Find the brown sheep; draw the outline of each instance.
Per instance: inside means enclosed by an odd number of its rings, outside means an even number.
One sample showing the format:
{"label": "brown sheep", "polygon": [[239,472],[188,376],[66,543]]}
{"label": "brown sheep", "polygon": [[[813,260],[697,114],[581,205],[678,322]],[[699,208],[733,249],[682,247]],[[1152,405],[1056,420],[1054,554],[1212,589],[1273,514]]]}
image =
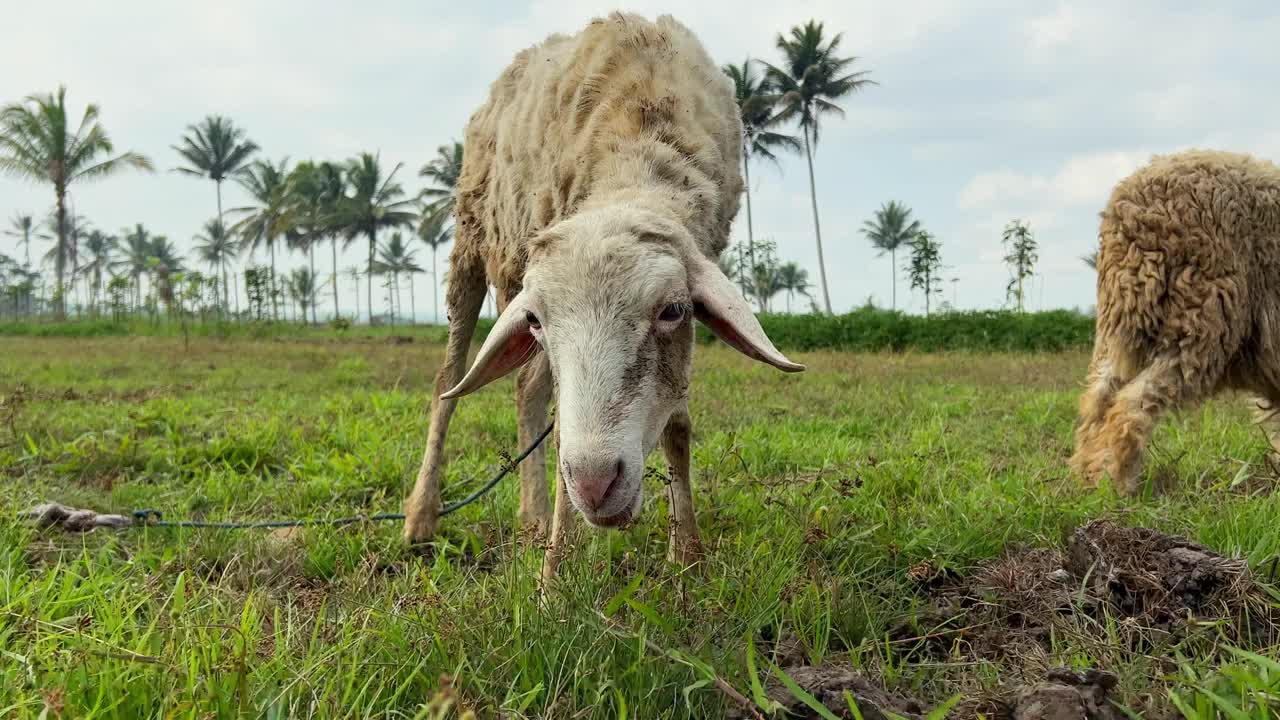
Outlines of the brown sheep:
{"label": "brown sheep", "polygon": [[1280,403],[1280,166],[1241,154],[1204,149],[1154,157],[1150,163],[1118,183],[1101,215],[1097,284],[1096,339],[1085,391],[1080,401],[1072,468],[1090,488],[1106,473],[1125,496],[1138,493],[1143,452],[1161,413],[1197,403],[1225,390],[1243,391],[1258,396],[1260,410]]}

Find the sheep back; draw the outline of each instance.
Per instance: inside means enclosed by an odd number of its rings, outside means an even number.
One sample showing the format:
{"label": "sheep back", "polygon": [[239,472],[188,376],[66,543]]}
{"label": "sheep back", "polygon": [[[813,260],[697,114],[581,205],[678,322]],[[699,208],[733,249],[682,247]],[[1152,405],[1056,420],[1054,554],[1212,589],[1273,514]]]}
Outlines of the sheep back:
{"label": "sheep back", "polygon": [[594,20],[576,36],[554,35],[519,54],[491,86],[489,99],[473,114],[466,128],[464,163],[457,194],[455,259],[484,263],[491,282],[501,288],[519,289],[524,272],[529,241],[536,232],[572,215],[589,199],[634,187],[656,187],[709,257],[717,257],[726,245],[743,186],[739,170],[741,158],[741,123],[730,79],[716,65],[691,31],[665,14],[652,22],[631,14],[616,13]]}
{"label": "sheep back", "polygon": [[1116,185],[1101,215],[1097,286],[1097,341],[1106,345],[1124,377],[1158,357],[1177,358],[1185,377],[1233,373],[1227,384],[1257,386],[1255,375],[1266,375],[1271,386],[1280,387],[1280,357],[1276,343],[1280,336],[1280,169],[1273,163],[1237,153],[1197,150],[1158,156]]}

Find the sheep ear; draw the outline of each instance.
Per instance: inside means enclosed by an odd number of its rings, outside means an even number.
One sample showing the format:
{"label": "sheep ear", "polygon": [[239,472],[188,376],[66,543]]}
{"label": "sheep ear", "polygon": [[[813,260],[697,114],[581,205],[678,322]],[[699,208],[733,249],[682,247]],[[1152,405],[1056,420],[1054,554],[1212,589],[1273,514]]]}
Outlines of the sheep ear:
{"label": "sheep ear", "polygon": [[805,366],[791,361],[778,351],[765,333],[749,305],[738,289],[715,264],[698,253],[690,274],[691,291],[696,317],[723,341],[745,355],[786,372],[798,372],[806,370]]}
{"label": "sheep ear", "polygon": [[514,297],[501,314],[487,337],[468,372],[456,386],[441,395],[441,399],[452,399],[466,395],[504,376],[523,365],[539,351],[540,347],[533,335],[526,317],[528,309],[527,299],[523,291]]}

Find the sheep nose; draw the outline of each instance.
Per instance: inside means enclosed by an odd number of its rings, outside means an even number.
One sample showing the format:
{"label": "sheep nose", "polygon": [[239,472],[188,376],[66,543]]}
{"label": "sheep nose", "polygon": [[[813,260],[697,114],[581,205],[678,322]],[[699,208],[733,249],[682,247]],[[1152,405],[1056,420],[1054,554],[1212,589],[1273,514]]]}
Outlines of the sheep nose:
{"label": "sheep nose", "polygon": [[607,455],[601,455],[593,457],[574,460],[567,459],[562,463],[566,482],[573,484],[583,501],[591,511],[599,510],[607,503],[621,483],[625,470],[624,461],[619,457]]}

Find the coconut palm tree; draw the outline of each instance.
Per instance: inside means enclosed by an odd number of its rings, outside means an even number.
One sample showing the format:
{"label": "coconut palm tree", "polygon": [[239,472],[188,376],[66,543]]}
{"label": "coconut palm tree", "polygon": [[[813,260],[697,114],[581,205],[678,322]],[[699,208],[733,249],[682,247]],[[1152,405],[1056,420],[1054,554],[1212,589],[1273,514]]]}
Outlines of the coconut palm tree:
{"label": "coconut palm tree", "polygon": [[353,266],[346,269],[345,273],[351,278],[353,284],[356,289],[355,297],[356,305],[355,317],[358,319],[360,314],[359,297],[359,284],[360,280],[363,275],[359,267]]}
{"label": "coconut palm tree", "polygon": [[378,232],[384,229],[409,225],[415,221],[417,215],[410,209],[412,200],[403,199],[404,192],[394,177],[404,164],[399,162],[389,173],[384,173],[378,154],[362,153],[347,164],[347,176],[350,187],[347,200],[342,203],[335,225],[350,242],[361,236],[368,239],[367,277],[369,314],[371,324],[373,320],[372,285]]}
{"label": "coconut palm tree", "polygon": [[77,280],[80,272],[79,255],[81,241],[90,230],[89,222],[81,215],[69,211],[62,222],[64,233],[58,234],[59,221],[57,213],[53,211],[46,220],[47,233],[40,233],[36,236],[40,239],[53,242],[52,246],[44,255],[41,260],[42,265],[50,265],[70,270],[64,287],[55,291],[59,296],[74,295],[77,288]]}
{"label": "coconut palm tree", "polygon": [[410,280],[411,310],[411,325],[416,314],[416,304],[412,281],[413,275],[422,273],[423,269],[416,263],[416,250],[409,248],[400,232],[393,232],[389,240],[380,248],[375,266],[377,272],[390,276],[390,287],[393,294],[392,313],[392,321],[394,325],[395,309],[400,303],[400,275],[407,274]]}
{"label": "coconut palm tree", "polygon": [[778,275],[782,288],[787,294],[787,312],[791,314],[791,302],[794,294],[798,293],[808,298],[809,285],[807,271],[794,262],[788,262],[778,267]]}
{"label": "coconut palm tree", "polygon": [[421,191],[420,196],[424,201],[423,214],[428,216],[441,215],[449,218],[453,212],[456,189],[462,170],[463,155],[464,151],[462,143],[454,141],[450,144],[438,146],[436,157],[421,168],[420,175],[432,181],[433,185]]}
{"label": "coconut palm tree", "polygon": [[119,248],[122,254],[113,262],[112,269],[118,272],[122,271],[131,278],[134,291],[134,308],[135,312],[141,305],[141,279],[148,271],[148,259],[151,255],[152,245],[152,237],[150,233],[140,222],[132,229],[126,229],[121,232],[122,243]]}
{"label": "coconut palm tree", "polygon": [[146,262],[148,272],[151,277],[152,288],[158,302],[164,302],[166,306],[172,307],[174,298],[171,280],[173,274],[182,272],[185,268],[185,260],[174,244],[166,236],[158,235],[152,237]]}
{"label": "coconut palm tree", "polygon": [[438,265],[437,260],[438,248],[452,241],[454,229],[448,215],[428,212],[424,206],[417,229],[417,233],[420,240],[431,248],[432,258],[433,304],[433,324],[439,325],[438,288]]}
{"label": "coconut palm tree", "polygon": [[298,306],[300,312],[299,316],[303,319],[304,325],[307,317],[307,312],[316,294],[316,276],[309,268],[304,267],[294,269],[288,278],[287,285],[288,294]]}
{"label": "coconut palm tree", "polygon": [[818,142],[821,118],[825,115],[844,115],[844,110],[833,102],[875,83],[867,77],[867,71],[846,72],[858,58],[852,57],[843,58],[837,55],[843,34],[838,33],[827,41],[822,23],[811,20],[804,25],[791,28],[788,36],[778,35],[775,43],[784,58],[780,67],[764,63],[768,71],[769,81],[776,89],[779,110],[776,119],[780,121],[795,120],[801,127],[810,180],[811,199],[817,248],[820,280],[826,312],[832,313],[824,262],[813,167],[813,150]]}
{"label": "coconut palm tree", "polygon": [[[331,162],[315,163],[308,161],[299,164],[290,175],[288,192],[290,209],[288,221],[291,245],[308,251],[312,273],[319,277],[315,271],[314,254],[315,247],[327,238],[331,243],[333,267],[329,280],[333,285],[334,317],[340,316],[337,294],[337,239],[343,229],[341,225],[343,205],[346,201],[346,181],[341,167]],[[311,306],[314,322],[318,304],[313,301]]]}
{"label": "coconut palm tree", "polygon": [[755,267],[750,177],[749,173],[750,159],[755,157],[772,161],[777,166],[776,149],[799,153],[802,145],[795,137],[770,130],[779,123],[779,116],[774,113],[777,97],[766,78],[756,76],[751,59],[747,59],[739,66],[730,64],[723,67],[723,71],[734,81],[736,101],[740,112],[743,127],[742,152],[748,233],[748,248],[753,250],[748,261]]}
{"label": "coconut palm tree", "polygon": [[276,259],[276,244],[286,233],[289,200],[287,179],[289,174],[287,158],[283,158],[278,165],[262,160],[256,160],[239,173],[236,180],[250,195],[257,204],[233,209],[228,212],[247,214],[230,229],[239,235],[241,242],[254,250],[263,245],[269,249],[271,264],[271,278],[270,291],[272,299],[273,319],[279,320]]}
{"label": "coconut palm tree", "polygon": [[31,265],[30,252],[30,243],[35,226],[35,222],[33,216],[29,214],[16,213],[10,220],[10,227],[3,233],[7,236],[15,238],[23,246],[25,257],[25,263],[24,268],[29,270]]}
{"label": "coconut palm tree", "polygon": [[340,232],[339,219],[343,203],[346,203],[348,186],[344,171],[340,165],[325,161],[316,166],[316,177],[314,181],[318,188],[322,207],[324,211],[323,229],[322,234],[328,237],[331,247],[331,271],[329,279],[331,286],[335,319],[341,317],[339,304],[338,279],[338,244]]}
{"label": "coconut palm tree", "polygon": [[922,229],[920,222],[911,217],[912,211],[905,205],[891,200],[876,211],[873,219],[864,222],[862,232],[870,241],[873,247],[878,250],[877,257],[881,257],[887,252],[891,255],[892,299],[891,307],[896,310],[896,278],[898,270],[896,263],[896,250],[909,244]]}
{"label": "coconut palm tree", "polygon": [[114,261],[114,255],[119,241],[115,236],[96,230],[91,230],[86,234],[84,242],[84,254],[88,260],[82,268],[88,276],[90,283],[90,306],[96,314],[99,309],[99,301],[102,292],[104,271],[109,274]]}
{"label": "coconut palm tree", "polygon": [[[99,107],[93,104],[87,106],[77,126],[73,131],[65,99],[66,91],[61,85],[54,94],[28,96],[24,101],[0,107],[0,172],[50,184],[55,188],[58,245],[66,245],[66,201],[69,190],[75,183],[103,178],[128,168],[150,171],[153,164],[144,156],[130,151],[115,156],[114,145],[99,121]],[[57,306],[55,312],[59,318],[65,317],[62,286],[65,267],[60,260],[55,266]]]}
{"label": "coconut palm tree", "polygon": [[180,145],[171,146],[188,164],[174,169],[179,173],[214,180],[217,196],[217,218],[220,222],[223,218],[221,184],[226,178],[238,176],[248,165],[252,156],[260,148],[247,138],[244,130],[236,127],[230,119],[219,115],[207,116],[198,124],[188,126]]}
{"label": "coconut palm tree", "polygon": [[1081,256],[1081,259],[1090,269],[1097,270],[1097,264],[1099,253],[1097,250],[1089,254]]}
{"label": "coconut palm tree", "polygon": [[196,244],[194,248],[197,258],[209,266],[215,277],[221,274],[222,286],[218,301],[224,311],[230,311],[228,274],[233,261],[241,252],[241,245],[221,220],[215,218],[205,223],[202,234],[198,234],[192,238]]}

